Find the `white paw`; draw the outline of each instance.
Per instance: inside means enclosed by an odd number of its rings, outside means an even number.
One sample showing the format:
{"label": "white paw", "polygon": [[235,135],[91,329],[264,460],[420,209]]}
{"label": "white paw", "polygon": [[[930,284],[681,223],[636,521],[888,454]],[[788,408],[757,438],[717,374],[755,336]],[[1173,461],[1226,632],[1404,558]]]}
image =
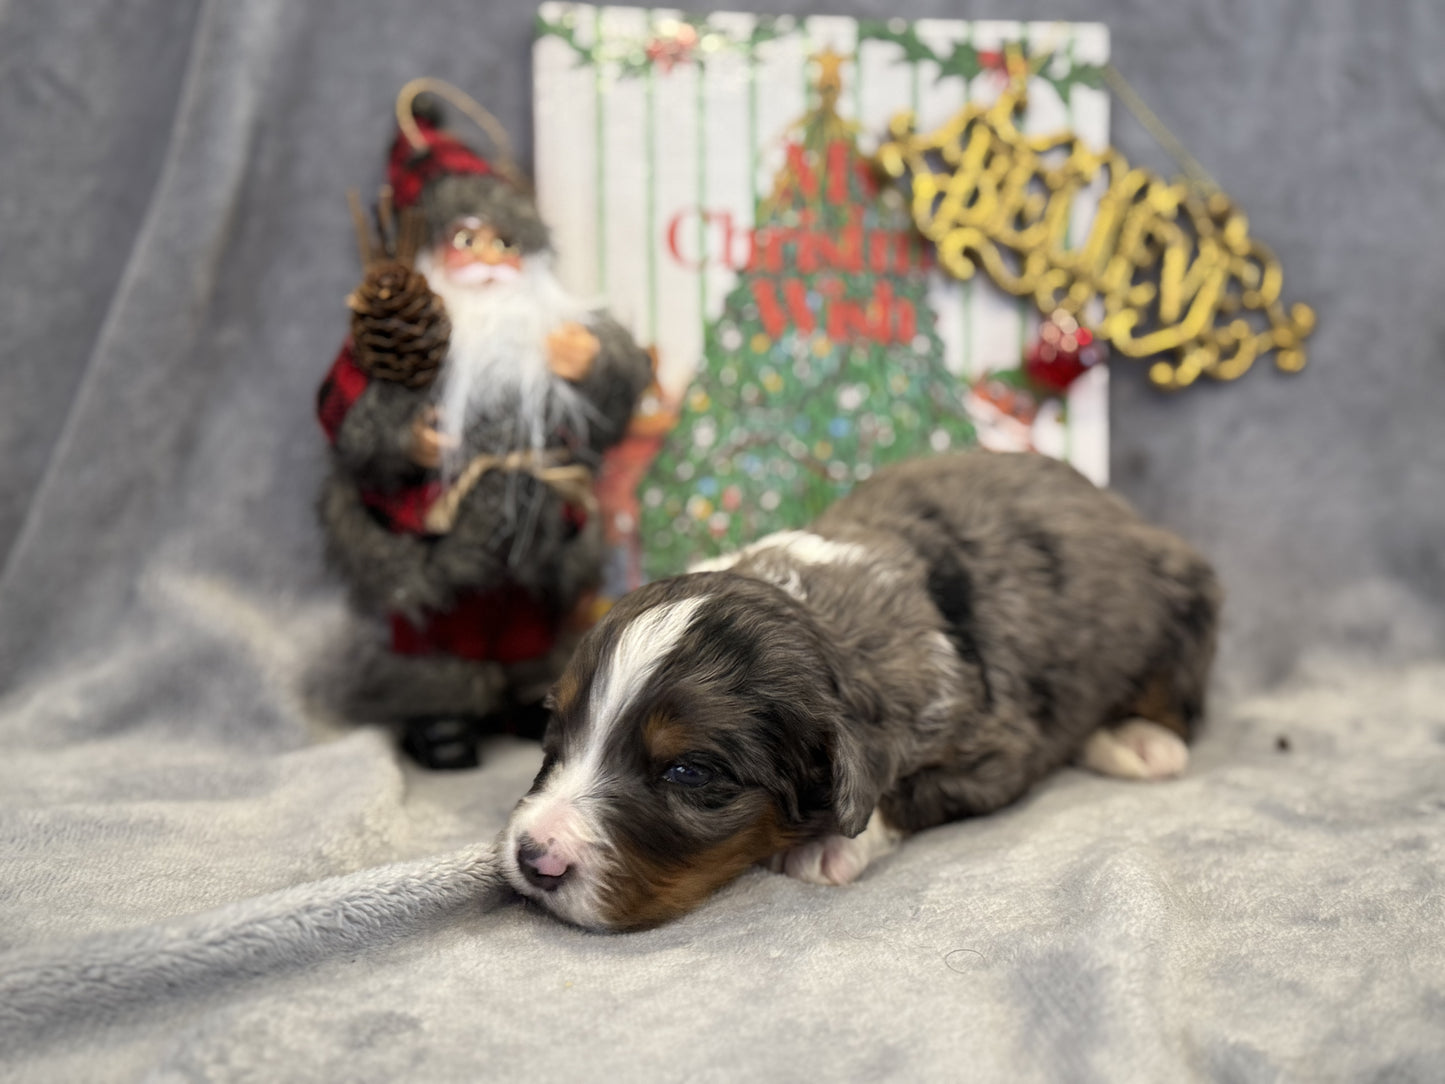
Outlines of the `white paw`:
{"label": "white paw", "polygon": [[784,856],[784,871],[788,876],[814,884],[837,885],[849,883],[858,877],[867,866],[870,858],[866,847],[856,839],[840,836],[830,836],[791,849]]}
{"label": "white paw", "polygon": [[852,882],[866,869],[873,859],[887,853],[895,847],[901,838],[901,833],[886,824],[880,812],[875,809],[866,828],[859,836],[852,838],[839,835],[831,835],[799,845],[774,858],[769,866],[794,878],[815,884],[838,885]]}
{"label": "white paw", "polygon": [[1119,778],[1152,781],[1177,777],[1188,767],[1189,748],[1176,733],[1154,722],[1136,717],[1116,727],[1100,729],[1088,738],[1079,755],[1078,762],[1083,766],[1101,774]]}

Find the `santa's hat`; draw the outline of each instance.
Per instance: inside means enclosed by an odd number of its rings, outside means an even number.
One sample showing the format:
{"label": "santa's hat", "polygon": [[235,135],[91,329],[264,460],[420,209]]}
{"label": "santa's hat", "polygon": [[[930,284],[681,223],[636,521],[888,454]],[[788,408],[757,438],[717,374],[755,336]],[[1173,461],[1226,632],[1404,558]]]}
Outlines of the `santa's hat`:
{"label": "santa's hat", "polygon": [[[504,132],[492,116],[461,92],[438,80],[416,80],[404,87],[397,101],[397,130],[388,159],[388,176],[396,208],[418,206],[426,218],[429,235],[435,236],[456,218],[473,215],[491,223],[506,240],[529,252],[550,247],[548,235],[526,190],[525,182],[512,163]],[[481,123],[502,157],[493,164],[444,127],[444,114],[437,93],[454,100],[466,114]]]}
{"label": "santa's hat", "polygon": [[418,204],[426,184],[445,175],[489,176],[494,174],[493,166],[455,136],[441,128],[441,109],[431,100],[423,99],[414,106],[413,120],[416,134],[420,136],[420,147],[413,141],[414,137],[398,125],[388,162],[388,180],[391,186],[395,205],[400,209]]}

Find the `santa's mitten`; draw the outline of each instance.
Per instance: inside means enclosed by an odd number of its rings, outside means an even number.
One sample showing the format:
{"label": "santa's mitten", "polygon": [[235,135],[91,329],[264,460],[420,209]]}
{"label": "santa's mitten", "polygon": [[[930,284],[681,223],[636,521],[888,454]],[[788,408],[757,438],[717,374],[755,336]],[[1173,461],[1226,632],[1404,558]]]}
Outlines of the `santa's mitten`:
{"label": "santa's mitten", "polygon": [[598,342],[598,354],[584,376],[573,383],[588,402],[594,420],[588,429],[588,443],[598,456],[622,439],[639,399],[652,380],[652,363],[648,354],[617,321],[603,313],[595,313],[589,325]]}
{"label": "santa's mitten", "polygon": [[334,446],[337,462],[358,486],[368,490],[386,492],[417,485],[434,476],[417,458],[417,428],[427,422],[431,408],[429,395],[425,390],[408,388],[401,384],[374,380],[350,407],[337,430]]}

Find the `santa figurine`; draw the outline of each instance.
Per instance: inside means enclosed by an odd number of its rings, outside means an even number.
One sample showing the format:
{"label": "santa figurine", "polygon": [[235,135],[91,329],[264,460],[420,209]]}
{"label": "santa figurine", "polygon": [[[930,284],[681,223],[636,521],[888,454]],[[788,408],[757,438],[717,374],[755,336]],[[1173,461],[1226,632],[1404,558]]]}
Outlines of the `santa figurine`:
{"label": "santa figurine", "polygon": [[[621,438],[651,374],[649,357],[616,321],[569,294],[555,278],[549,233],[515,171],[500,169],[445,130],[435,101],[404,90],[398,109],[399,128],[389,159],[380,257],[369,256],[364,281],[349,299],[353,329],[318,393],[318,415],[333,452],[319,507],[331,562],[347,581],[358,610],[385,618],[387,640],[350,651],[344,702],[349,715],[399,725],[404,747],[420,764],[437,769],[475,766],[477,736],[493,730],[536,731],[540,702],[592,612],[605,555],[592,481],[607,449]],[[397,242],[385,249],[388,223]]]}

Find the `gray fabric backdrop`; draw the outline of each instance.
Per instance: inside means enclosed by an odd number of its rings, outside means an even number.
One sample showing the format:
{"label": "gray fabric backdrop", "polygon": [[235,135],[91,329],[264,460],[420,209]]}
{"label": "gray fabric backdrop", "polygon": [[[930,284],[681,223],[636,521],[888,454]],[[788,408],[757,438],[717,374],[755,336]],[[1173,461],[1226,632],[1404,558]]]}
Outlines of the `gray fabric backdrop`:
{"label": "gray fabric backdrop", "polygon": [[[345,619],[337,586],[325,574],[310,503],[324,462],[311,399],[345,326],[341,299],[357,278],[343,189],[377,179],[395,89],[414,74],[437,74],[470,89],[528,146],[531,3],[3,0],[0,15],[0,727],[0,1037],[19,1077],[241,1079],[640,1075],[684,1080],[824,1074],[1148,1079],[1185,1072],[1228,1079],[1445,1073],[1441,871],[1445,680],[1437,663],[1445,637],[1445,255],[1438,211],[1445,188],[1445,12],[1435,0],[1040,0],[1032,6],[838,0],[830,11],[861,15],[1098,19],[1111,24],[1115,61],[1283,257],[1288,293],[1320,311],[1307,373],[1287,379],[1263,367],[1240,382],[1163,398],[1122,363],[1112,386],[1116,487],[1215,559],[1229,591],[1217,718],[1192,781],[1147,791],[1068,774],[1003,818],[929,834],[851,891],[829,895],[756,873],[688,923],[636,938],[590,939],[521,910],[459,912],[458,899],[485,899],[485,862],[464,848],[494,833],[537,762],[530,747],[499,741],[476,775],[428,779],[401,767],[379,734],[346,730],[305,699],[303,668]],[[1141,130],[1116,109],[1116,141],[1132,158],[1166,164]],[[225,956],[262,928],[270,956]],[[804,13],[807,2],[734,5]]]}

